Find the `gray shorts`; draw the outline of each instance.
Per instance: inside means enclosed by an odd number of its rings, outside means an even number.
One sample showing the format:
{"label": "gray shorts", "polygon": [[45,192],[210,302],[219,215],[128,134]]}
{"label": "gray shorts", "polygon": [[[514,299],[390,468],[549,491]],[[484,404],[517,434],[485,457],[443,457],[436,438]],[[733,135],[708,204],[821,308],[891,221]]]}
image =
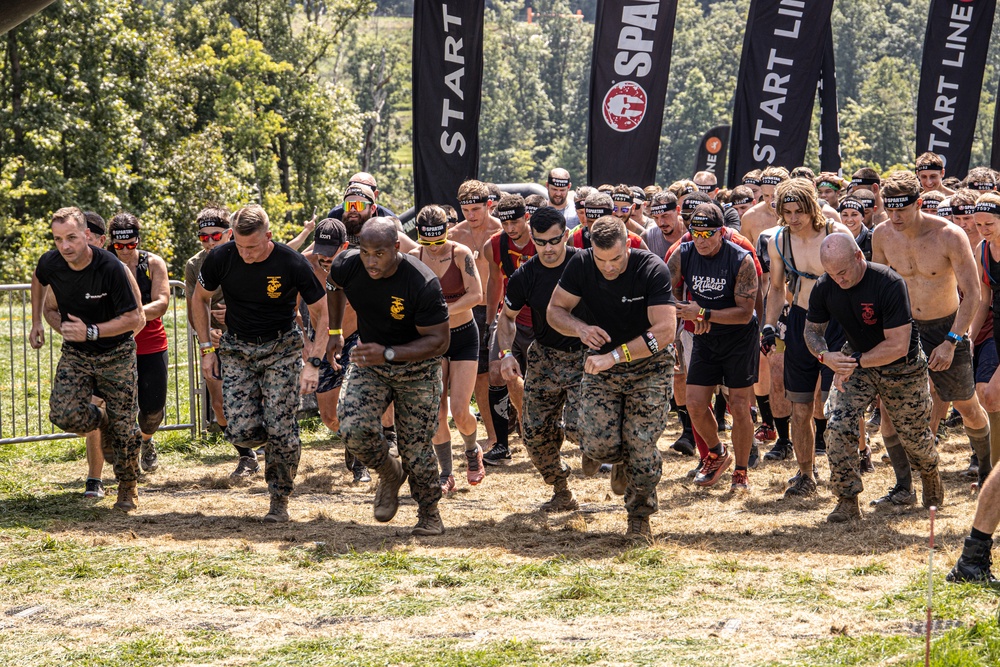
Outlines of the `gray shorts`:
{"label": "gray shorts", "polygon": [[[973,370],[971,346],[967,336],[963,340],[956,344],[954,357],[951,366],[945,371],[929,371],[930,379],[939,398],[945,402],[969,400],[975,393],[975,382]],[[936,347],[945,341],[953,323],[956,313],[942,318],[924,321],[914,320],[913,324],[920,335],[921,347],[928,358]]]}

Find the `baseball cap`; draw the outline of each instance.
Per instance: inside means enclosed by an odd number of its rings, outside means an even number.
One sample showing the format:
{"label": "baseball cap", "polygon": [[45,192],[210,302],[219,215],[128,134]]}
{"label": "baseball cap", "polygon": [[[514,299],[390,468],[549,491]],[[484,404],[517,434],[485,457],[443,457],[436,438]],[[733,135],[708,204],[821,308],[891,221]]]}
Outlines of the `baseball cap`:
{"label": "baseball cap", "polygon": [[370,186],[362,183],[353,183],[345,190],[344,197],[345,201],[348,197],[355,196],[365,198],[370,204],[375,204],[375,196]]}
{"label": "baseball cap", "polygon": [[314,253],[326,256],[333,256],[346,240],[347,234],[345,226],[341,221],[335,219],[327,218],[317,224],[315,232],[315,236],[313,250]]}
{"label": "baseball cap", "polygon": [[695,210],[690,222],[690,226],[713,228],[720,228],[724,226],[724,220],[722,212],[716,205],[709,203],[701,203]]}

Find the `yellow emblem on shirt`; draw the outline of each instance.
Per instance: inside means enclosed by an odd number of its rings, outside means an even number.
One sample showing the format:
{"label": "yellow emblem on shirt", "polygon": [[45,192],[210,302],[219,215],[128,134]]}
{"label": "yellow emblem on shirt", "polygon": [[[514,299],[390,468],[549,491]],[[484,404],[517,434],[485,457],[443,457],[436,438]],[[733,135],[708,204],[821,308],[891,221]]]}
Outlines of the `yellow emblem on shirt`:
{"label": "yellow emblem on shirt", "polygon": [[404,319],[404,302],[402,297],[392,296],[392,303],[390,310],[391,316],[395,319],[400,320]]}
{"label": "yellow emblem on shirt", "polygon": [[281,287],[281,276],[268,276],[267,295],[271,298],[276,299],[280,297],[282,293],[279,291]]}

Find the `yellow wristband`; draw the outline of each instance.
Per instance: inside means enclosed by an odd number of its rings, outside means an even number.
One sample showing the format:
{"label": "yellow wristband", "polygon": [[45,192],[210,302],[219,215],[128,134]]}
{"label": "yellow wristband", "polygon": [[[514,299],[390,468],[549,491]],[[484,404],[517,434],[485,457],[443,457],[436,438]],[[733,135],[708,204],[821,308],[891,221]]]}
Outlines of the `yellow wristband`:
{"label": "yellow wristband", "polygon": [[340,335],[344,334],[343,333],[342,329],[329,329],[328,335],[333,336]]}
{"label": "yellow wristband", "polygon": [[211,346],[206,348],[201,348],[200,353],[201,351],[201,356],[206,356],[215,352],[216,350],[215,346]]}
{"label": "yellow wristband", "polygon": [[632,362],[632,357],[626,343],[621,346],[624,356],[626,362]]}

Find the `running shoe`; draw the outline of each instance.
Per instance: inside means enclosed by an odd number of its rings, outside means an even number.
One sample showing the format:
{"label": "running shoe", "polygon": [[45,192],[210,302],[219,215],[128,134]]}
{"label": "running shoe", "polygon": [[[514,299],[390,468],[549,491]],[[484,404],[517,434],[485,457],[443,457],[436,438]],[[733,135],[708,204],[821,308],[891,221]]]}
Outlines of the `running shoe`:
{"label": "running shoe", "polygon": [[761,423],[757,428],[754,435],[754,440],[758,443],[763,444],[777,440],[777,433],[775,428],[767,424]]}
{"label": "running shoe", "polygon": [[84,494],[83,494],[85,498],[91,498],[98,499],[106,496],[105,489],[102,480],[93,478],[88,478],[86,481],[86,486]]}
{"label": "running shoe", "polygon": [[468,482],[472,487],[482,482],[485,477],[484,456],[481,447],[477,444],[475,450],[468,450],[465,452],[467,460],[467,478]]}
{"label": "running shoe", "polygon": [[816,483],[813,479],[799,475],[795,483],[786,490],[784,494],[784,498],[805,498],[817,495],[817,488]]}
{"label": "running shoe", "polygon": [[744,470],[734,470],[730,489],[730,493],[745,493],[749,492],[750,488],[748,480],[748,473]]}
{"label": "running shoe", "polygon": [[871,473],[875,471],[871,458],[872,452],[870,446],[866,446],[864,449],[859,451],[859,470],[861,474]]}
{"label": "running shoe", "polygon": [[979,465],[978,456],[974,453],[970,456],[969,465],[967,469],[961,473],[961,477],[968,479],[978,479],[979,475]]}
{"label": "running shoe", "polygon": [[151,473],[158,469],[158,454],[156,450],[154,441],[152,439],[142,441],[140,451],[140,463],[142,471]]}
{"label": "running shoe", "polygon": [[880,407],[875,407],[871,417],[866,423],[866,431],[872,434],[880,432],[881,420],[881,414]]}
{"label": "running shoe", "polygon": [[686,433],[682,433],[680,437],[670,446],[670,449],[684,456],[693,456],[696,451],[696,445]]}
{"label": "running shoe", "polygon": [[448,497],[456,491],[456,483],[453,475],[440,475],[440,483],[442,496]]}
{"label": "running shoe", "polygon": [[482,460],[486,465],[495,466],[509,466],[512,462],[512,458],[508,445],[495,444],[494,447],[484,454],[482,454]]}
{"label": "running shoe", "polygon": [[247,479],[260,472],[260,466],[255,456],[240,456],[236,469],[230,474],[230,478],[234,480],[240,480]]}
{"label": "running shoe", "polygon": [[701,471],[695,476],[695,485],[707,487],[717,483],[722,474],[733,464],[733,458],[728,449],[724,447],[721,454],[717,454],[710,452],[702,467]]}
{"label": "running shoe", "polygon": [[352,470],[353,476],[353,484],[370,483],[372,480],[371,476],[366,466],[359,461],[357,459]]}
{"label": "running shoe", "polygon": [[911,506],[916,504],[917,498],[915,492],[910,488],[901,487],[897,485],[889,489],[886,495],[871,501],[870,505],[875,507],[892,505],[897,506]]}
{"label": "running shoe", "polygon": [[815,441],[814,450],[815,456],[826,456],[827,452],[825,438],[820,438]]}
{"label": "running shoe", "polygon": [[960,413],[954,408],[952,408],[951,412],[944,422],[945,426],[949,428],[955,428],[963,424],[963,419]]}
{"label": "running shoe", "polygon": [[[792,477],[787,480],[787,484],[790,486],[795,485],[801,476],[801,472],[797,471]],[[818,480],[819,479],[817,467],[813,464],[813,478]]]}
{"label": "running shoe", "polygon": [[765,461],[780,461],[794,458],[794,449],[791,441],[787,439],[778,439],[772,448],[763,457]]}
{"label": "running shoe", "polygon": [[704,466],[705,461],[704,459],[700,459],[696,467],[690,470],[686,474],[687,478],[695,478],[701,471]]}
{"label": "running shoe", "polygon": [[751,446],[748,462],[748,469],[754,469],[758,467],[761,459],[760,454],[758,443],[754,442]]}

